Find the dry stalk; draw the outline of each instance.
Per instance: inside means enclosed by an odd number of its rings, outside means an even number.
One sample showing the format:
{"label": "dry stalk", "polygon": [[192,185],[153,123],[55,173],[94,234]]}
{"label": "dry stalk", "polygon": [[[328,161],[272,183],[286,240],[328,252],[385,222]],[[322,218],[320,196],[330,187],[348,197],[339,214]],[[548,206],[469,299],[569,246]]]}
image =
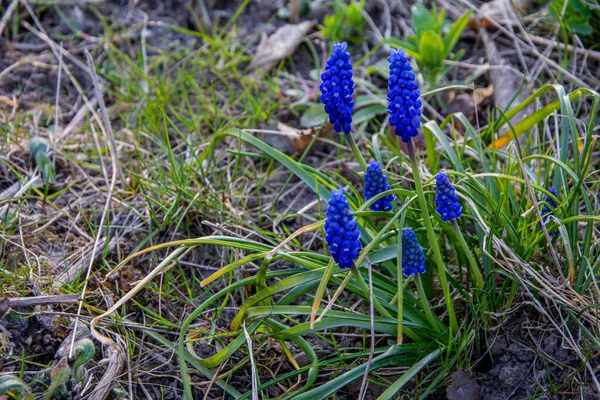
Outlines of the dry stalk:
{"label": "dry stalk", "polygon": [[358,399],[362,400],[365,398],[368,385],[368,380],[369,370],[373,359],[375,348],[375,338],[374,315],[374,304],[373,293],[372,274],[372,270],[370,261],[367,257],[367,265],[369,280],[369,296],[370,304],[369,302],[370,322],[370,350],[368,359],[366,365],[365,373],[364,373],[359,395]]}
{"label": "dry stalk", "polygon": [[[110,121],[103,100],[94,66],[93,59],[86,49],[86,54],[90,68],[96,96],[99,100],[100,107],[105,125],[105,133],[109,139],[112,163],[113,163],[112,174],[110,184],[107,195],[105,205],[100,221],[88,267],[82,291],[81,301],[79,305],[77,314],[80,315],[87,288],[92,267],[97,253],[99,241],[102,237],[102,232],[106,218],[112,199],[112,195],[115,187],[117,175],[119,171],[118,156],[116,152],[116,146],[112,134],[112,130],[110,126]],[[74,334],[70,352],[70,357],[72,356],[75,334]],[[75,321],[74,331],[76,332],[79,321],[79,317]]]}
{"label": "dry stalk", "polygon": [[353,275],[349,272],[348,271],[345,278],[339,286],[334,295],[327,305],[323,311],[315,321],[315,325],[316,324],[322,320],[322,319],[326,314],[333,306],[343,291],[345,287],[349,282],[352,276]]}
{"label": "dry stalk", "polygon": [[1,37],[9,19],[11,18],[14,11],[18,2],[18,0],[13,0],[12,2],[5,11],[5,13],[0,21],[0,37]]}
{"label": "dry stalk", "polygon": [[256,366],[254,360],[252,342],[252,340],[247,330],[245,321],[242,326],[245,337],[247,342],[249,355],[249,359],[251,368],[252,392],[252,400],[259,400],[258,393],[258,386],[256,372]]}
{"label": "dry stalk", "polygon": [[107,355],[106,359],[108,364],[100,381],[95,385],[93,390],[87,399],[94,400],[104,400],[108,395],[123,367],[127,356],[121,343],[114,343],[106,349]]}

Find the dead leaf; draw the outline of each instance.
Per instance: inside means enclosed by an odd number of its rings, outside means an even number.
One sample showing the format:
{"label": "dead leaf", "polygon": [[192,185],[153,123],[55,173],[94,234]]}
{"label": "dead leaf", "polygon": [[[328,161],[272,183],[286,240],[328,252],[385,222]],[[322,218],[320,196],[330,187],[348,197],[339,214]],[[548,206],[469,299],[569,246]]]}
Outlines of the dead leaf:
{"label": "dead leaf", "polygon": [[461,91],[449,91],[447,97],[447,102],[448,106],[446,114],[449,115],[459,112],[465,115],[469,121],[473,121],[478,107],[488,98],[494,94],[494,85],[490,85],[483,88],[476,88],[473,93]]}
{"label": "dead leaf", "polygon": [[305,129],[296,129],[279,122],[277,125],[279,130],[286,135],[293,141],[297,153],[303,153],[311,141],[314,135],[318,135],[322,138],[326,137],[331,131],[333,127],[332,125],[328,123],[321,129],[320,127],[316,127]]}
{"label": "dead leaf", "polygon": [[475,96],[477,103],[477,105],[479,105],[486,99],[490,97],[494,94],[494,88],[493,84],[491,84],[487,86],[487,87],[475,89]]}
{"label": "dead leaf", "polygon": [[19,108],[19,105],[14,98],[12,99],[6,96],[0,96],[0,103],[6,104],[7,105],[13,108]]}
{"label": "dead leaf", "polygon": [[316,127],[305,129],[297,129],[281,122],[277,122],[278,133],[268,133],[264,135],[263,140],[268,144],[282,152],[290,155],[296,153],[303,153],[311,141],[315,134],[322,138],[326,137],[332,130],[333,126],[328,123],[322,128],[320,127]]}
{"label": "dead leaf", "polygon": [[275,67],[279,61],[294,53],[296,49],[304,37],[314,26],[314,22],[310,21],[305,21],[299,24],[287,24],[279,28],[269,37],[263,33],[255,55],[249,67],[251,69],[260,69],[268,71]]}

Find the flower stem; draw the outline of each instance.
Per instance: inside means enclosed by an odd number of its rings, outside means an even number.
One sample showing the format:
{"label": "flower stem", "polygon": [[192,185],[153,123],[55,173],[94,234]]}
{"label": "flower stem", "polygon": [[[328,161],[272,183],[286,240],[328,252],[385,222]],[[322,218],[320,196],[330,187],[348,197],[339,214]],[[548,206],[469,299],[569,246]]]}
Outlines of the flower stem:
{"label": "flower stem", "polygon": [[[370,297],[369,287],[362,276],[358,270],[356,266],[352,266],[351,270],[360,287],[364,294],[367,299]],[[387,318],[392,318],[391,314],[386,310],[375,296],[373,296],[373,302],[375,307],[381,315]]]}
{"label": "flower stem", "polygon": [[[456,220],[453,220],[451,225],[455,233],[460,245],[468,260],[472,279],[477,289],[483,290],[484,284],[483,278],[478,265],[464,238]],[[486,303],[485,298],[483,302],[484,306]]]}
{"label": "flower stem", "polygon": [[366,162],[363,157],[352,134],[345,134],[346,137],[354,156],[359,163],[363,171],[367,171],[367,166]]}
{"label": "flower stem", "polygon": [[434,255],[438,271],[439,279],[443,292],[450,321],[450,329],[453,334],[458,331],[458,326],[448,283],[444,264],[438,243],[429,214],[428,207],[423,190],[418,162],[416,155],[413,141],[411,139],[407,144],[409,156],[413,173],[417,195],[420,204],[423,220]]}
{"label": "flower stem", "polygon": [[403,292],[404,294],[403,280],[402,253],[402,230],[400,229],[398,230],[397,251],[397,283],[398,287],[396,295],[397,297],[398,320],[397,339],[397,344],[402,344],[403,340]]}
{"label": "flower stem", "polygon": [[437,322],[434,316],[428,301],[421,278],[418,274],[415,278],[415,282],[421,303],[423,309],[427,319],[432,329],[439,331],[439,327]]}
{"label": "flower stem", "polygon": [[432,133],[427,129],[423,128],[423,135],[424,135],[427,154],[427,160],[428,166],[430,170],[435,170],[437,167],[437,155],[435,151],[435,144]]}

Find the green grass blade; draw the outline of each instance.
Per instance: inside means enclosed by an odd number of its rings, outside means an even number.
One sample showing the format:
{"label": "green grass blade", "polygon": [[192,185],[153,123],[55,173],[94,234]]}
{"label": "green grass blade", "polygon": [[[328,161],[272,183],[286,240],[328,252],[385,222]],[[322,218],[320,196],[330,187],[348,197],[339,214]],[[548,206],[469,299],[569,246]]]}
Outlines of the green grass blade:
{"label": "green grass blade", "polygon": [[388,400],[392,398],[399,390],[403,388],[405,384],[409,382],[415,375],[432,361],[438,357],[442,350],[443,349],[437,349],[425,357],[415,364],[407,371],[396,381],[382,394],[378,398],[378,400]]}

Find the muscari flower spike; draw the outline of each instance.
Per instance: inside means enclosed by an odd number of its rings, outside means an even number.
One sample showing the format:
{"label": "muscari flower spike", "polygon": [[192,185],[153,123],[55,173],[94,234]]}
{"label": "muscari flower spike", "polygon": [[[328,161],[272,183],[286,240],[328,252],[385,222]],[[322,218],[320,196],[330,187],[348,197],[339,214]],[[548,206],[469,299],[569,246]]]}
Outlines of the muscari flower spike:
{"label": "muscari flower spike", "polygon": [[401,137],[403,142],[407,142],[418,134],[417,128],[420,126],[420,120],[422,104],[420,100],[420,92],[411,66],[408,57],[401,47],[397,50],[391,49],[388,59],[390,63],[390,75],[388,83],[388,91],[387,98],[388,102],[389,124],[395,127],[395,134]]}
{"label": "muscari flower spike", "polygon": [[415,232],[410,227],[403,230],[402,243],[402,264],[405,276],[420,274],[426,272],[425,257],[421,247],[418,242]]}
{"label": "muscari flower spike", "polygon": [[[371,160],[364,175],[364,191],[365,199],[368,200],[382,192],[390,190],[391,186],[388,182],[388,178],[382,170],[379,162]],[[392,203],[395,199],[395,195],[388,195],[378,200],[370,206],[370,209],[374,211],[390,211],[392,208]]]}
{"label": "muscari flower spike", "polygon": [[[557,208],[558,206],[557,202],[550,196],[546,196],[545,200],[547,204],[543,207],[541,215],[542,215],[542,222],[545,224],[549,219],[552,214],[553,216],[553,210]],[[558,197],[558,194],[555,188],[551,187],[547,190],[551,193],[556,197]],[[548,233],[552,236],[556,236],[556,230],[554,230]]]}
{"label": "muscari flower spike", "polygon": [[343,189],[331,192],[331,198],[328,203],[328,208],[326,214],[327,218],[324,226],[326,243],[329,247],[331,255],[338,264],[340,268],[348,268],[353,267],[354,261],[358,256],[359,252],[362,247],[360,240],[360,233],[355,219],[345,195]]}
{"label": "muscari flower spike", "polygon": [[321,75],[322,82],[319,88],[321,93],[320,100],[325,106],[325,110],[329,116],[329,120],[333,125],[336,132],[341,132],[342,130],[347,134],[350,132],[354,105],[353,95],[354,91],[354,83],[352,77],[352,65],[350,61],[350,55],[347,51],[348,44],[344,42],[333,45],[331,56],[327,59],[325,71]]}
{"label": "muscari flower spike", "polygon": [[450,221],[458,218],[462,216],[462,207],[453,185],[450,181],[447,175],[443,172],[439,172],[435,177],[436,183],[436,199],[435,197],[436,210],[441,217],[443,221]]}

